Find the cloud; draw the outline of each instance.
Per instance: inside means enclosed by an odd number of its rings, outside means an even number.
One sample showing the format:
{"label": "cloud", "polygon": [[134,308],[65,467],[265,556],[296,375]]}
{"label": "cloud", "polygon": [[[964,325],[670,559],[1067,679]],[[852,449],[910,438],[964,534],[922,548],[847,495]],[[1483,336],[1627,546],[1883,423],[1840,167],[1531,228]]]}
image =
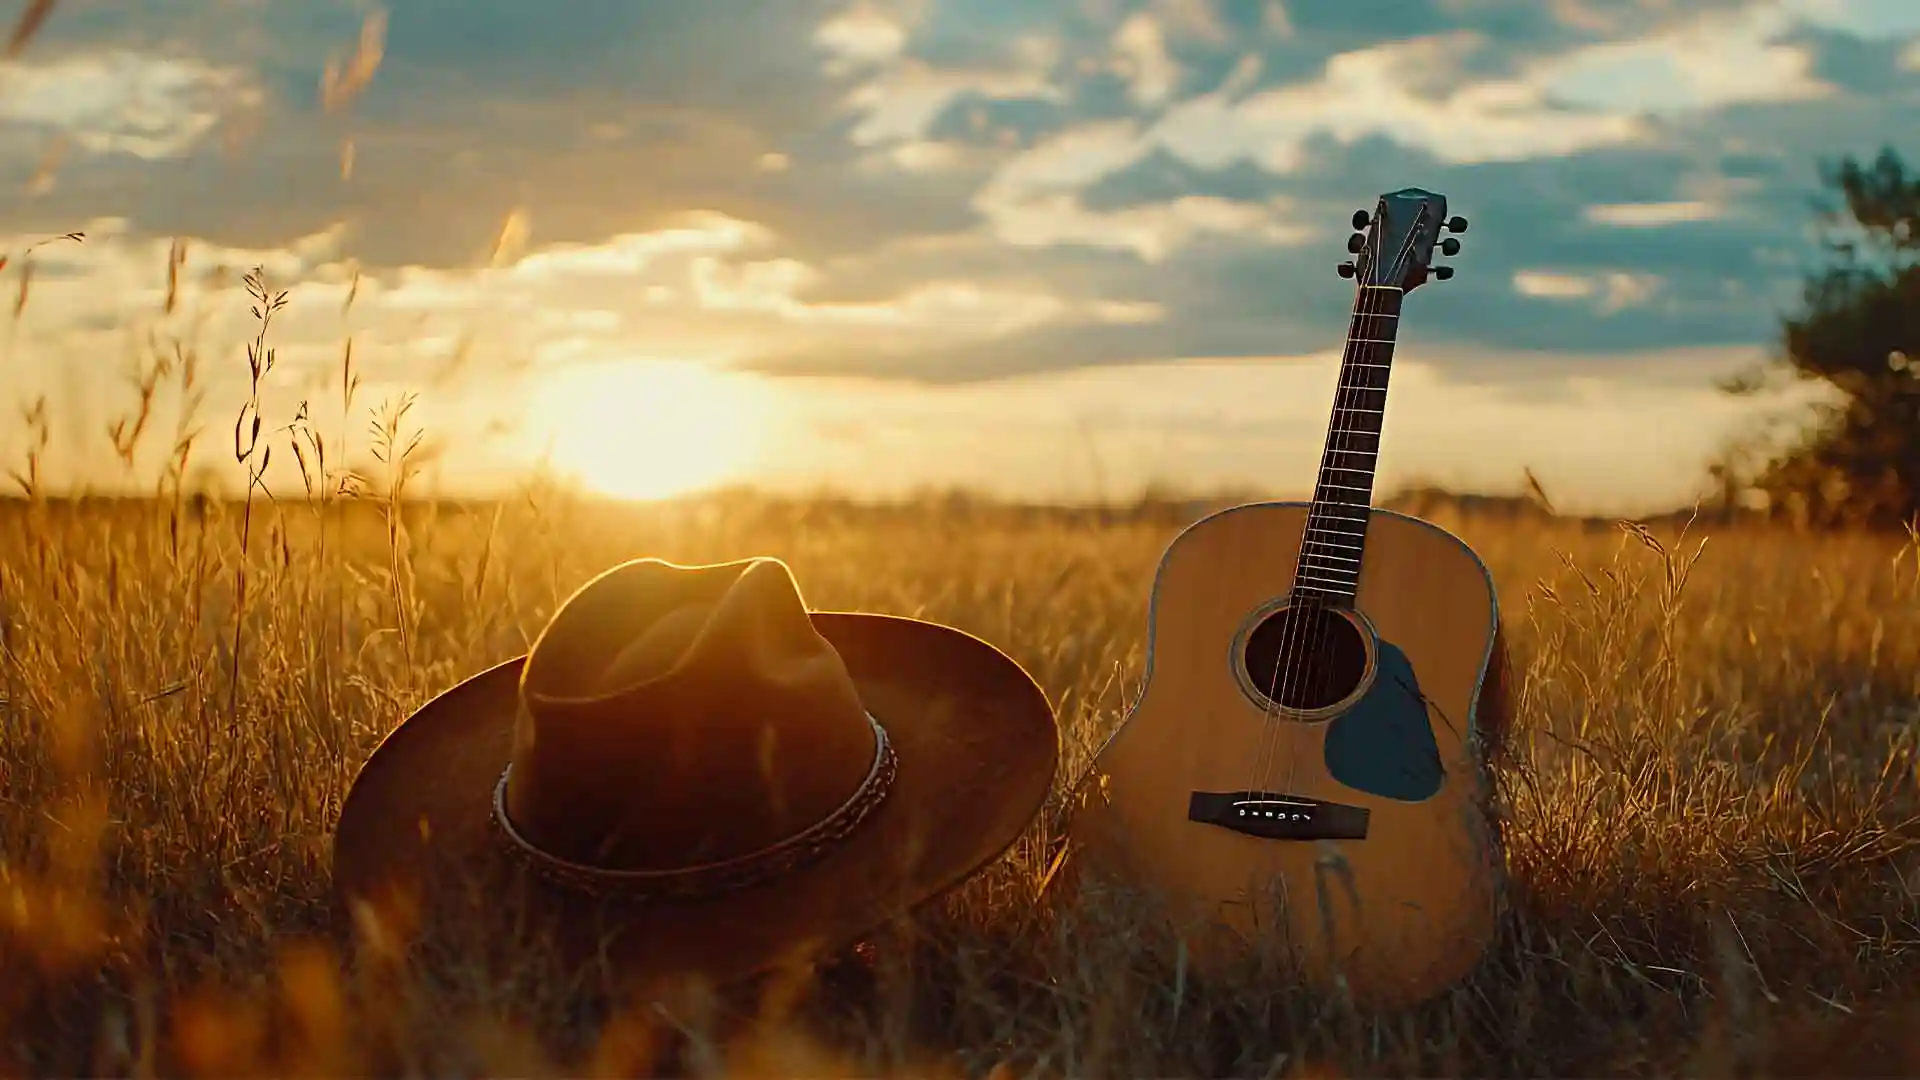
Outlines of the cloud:
{"label": "cloud", "polygon": [[1653,297],[1661,281],[1656,275],[1616,272],[1598,275],[1588,275],[1536,270],[1521,270],[1512,275],[1515,291],[1524,296],[1552,300],[1594,299],[1600,312],[1611,312],[1643,304]]}
{"label": "cloud", "polygon": [[1136,103],[1148,106],[1160,104],[1174,91],[1181,76],[1179,64],[1168,54],[1158,19],[1145,12],[1137,12],[1126,19],[1114,34],[1111,44],[1119,61],[1119,73],[1128,80],[1130,93]]}
{"label": "cloud", "polygon": [[[1805,207],[1820,156],[1874,151],[1920,100],[1914,5],[1832,0],[1724,0],[1684,5],[1406,0],[1388,34],[1364,6],[1172,0],[718,0],[711,4],[580,4],[560,14],[502,0],[418,0],[390,11],[381,66],[349,110],[324,112],[320,84],[329,59],[353,47],[363,13],[351,4],[243,5],[223,20],[211,0],[171,0],[115,20],[100,6],[63,6],[42,43],[0,74],[0,183],[27,188],[57,132],[75,147],[51,189],[6,203],[0,226],[19,234],[58,234],[96,217],[125,219],[113,243],[160,261],[171,235],[259,262],[297,287],[290,349],[337,344],[345,281],[362,272],[355,331],[372,353],[445,353],[467,334],[484,368],[644,354],[795,373],[827,370],[933,381],[1159,359],[1311,353],[1337,337],[1352,287],[1333,276],[1348,215],[1380,189],[1415,184],[1444,192],[1473,222],[1455,279],[1419,295],[1408,347],[1448,347],[1463,379],[1478,352],[1538,350],[1543,357],[1762,342],[1809,255]],[[489,268],[491,242],[514,211],[528,224],[523,252]],[[149,268],[126,297],[147,304],[160,284]],[[352,139],[356,165],[341,176],[340,141]],[[229,139],[249,116],[251,140]]]}
{"label": "cloud", "polygon": [[25,59],[0,66],[0,129],[17,135],[24,130],[64,138],[83,152],[94,154],[122,153],[145,159],[183,157],[204,139],[229,112],[258,106],[262,93],[248,72],[189,59],[115,49],[96,52],[76,52],[46,60]]}
{"label": "cloud", "polygon": [[1587,220],[1605,225],[1627,228],[1656,228],[1683,222],[1710,220],[1720,214],[1720,208],[1709,202],[1698,200],[1664,202],[1622,203],[1588,206],[1584,212]]}
{"label": "cloud", "polygon": [[1610,42],[1581,49],[1541,69],[1540,87],[1555,98],[1582,106],[1638,114],[1667,115],[1713,109],[1747,103],[1796,100],[1824,96],[1831,88],[1813,77],[1807,51],[1779,39],[1794,19],[1787,5],[1763,3],[1732,12],[1715,11],[1661,33],[1633,40]]}
{"label": "cloud", "polygon": [[640,275],[662,258],[678,255],[709,255],[765,246],[772,235],[763,225],[712,212],[694,212],[667,228],[651,232],[622,234],[596,246],[576,243],[555,244],[521,258],[512,265],[511,274],[517,278],[535,280],[561,278],[574,275]]}
{"label": "cloud", "polygon": [[1176,250],[1202,237],[1231,238],[1281,244],[1296,242],[1307,234],[1287,218],[1287,200],[1247,201],[1198,194],[1175,197],[1159,203],[1108,210],[1090,209],[1080,193],[1097,181],[1144,160],[1154,146],[1131,122],[1115,121],[1069,129],[1004,162],[972,200],[999,241],[1022,248],[1074,245],[1127,252],[1146,262],[1161,262]]}
{"label": "cloud", "polygon": [[899,20],[873,7],[856,5],[821,23],[814,36],[814,42],[832,55],[831,70],[837,73],[882,64],[899,56],[906,45],[907,29]]}

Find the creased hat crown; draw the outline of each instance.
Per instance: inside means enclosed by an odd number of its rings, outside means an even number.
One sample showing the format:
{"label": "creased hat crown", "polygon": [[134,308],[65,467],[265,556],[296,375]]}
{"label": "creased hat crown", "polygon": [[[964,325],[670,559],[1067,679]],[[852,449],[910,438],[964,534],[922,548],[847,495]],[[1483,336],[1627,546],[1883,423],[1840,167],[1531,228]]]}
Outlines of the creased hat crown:
{"label": "creased hat crown", "polygon": [[824,820],[853,796],[875,765],[878,734],[841,657],[816,629],[788,567],[778,560],[761,558],[695,568],[647,558],[622,564],[592,579],[565,602],[533,645],[523,671],[505,808],[515,830],[531,844],[559,859],[610,870],[666,872],[736,859],[784,841]]}

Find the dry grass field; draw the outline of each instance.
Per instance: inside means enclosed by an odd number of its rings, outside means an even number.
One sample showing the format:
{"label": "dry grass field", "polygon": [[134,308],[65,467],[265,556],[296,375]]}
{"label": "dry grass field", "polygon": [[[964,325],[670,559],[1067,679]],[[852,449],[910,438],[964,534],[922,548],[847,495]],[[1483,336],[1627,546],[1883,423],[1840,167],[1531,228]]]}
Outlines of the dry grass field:
{"label": "dry grass field", "polygon": [[1158,554],[1190,514],[1030,511],[935,498],[891,507],[725,497],[660,508],[594,505],[535,488],[500,504],[388,506],[377,499],[224,503],[10,501],[0,513],[0,1017],[7,1067],[23,1074],[551,1073],[617,1075],[664,1067],[739,1075],[883,1074],[1134,1075],[1916,1073],[1920,1063],[1920,621],[1920,553],[1906,537],[1814,537],[1735,526],[1707,536],[1441,514],[1497,576],[1519,677],[1517,725],[1502,767],[1514,904],[1495,949],[1470,983],[1407,1016],[1368,1019],[1303,994],[1250,961],[1244,978],[1200,986],[1144,949],[1152,934],[1117,911],[1051,904],[1041,885],[1052,846],[1045,819],[1004,861],[922,918],[829,969],[820,992],[694,1013],[606,1003],[576,979],[474,959],[399,960],[385,927],[356,932],[329,904],[329,832],[358,763],[404,713],[462,677],[519,652],[570,588],[616,560],[645,555],[700,562],[767,552],[789,560],[812,604],[939,618],[996,642],[1029,667],[1060,709],[1070,777],[1139,689],[1148,587]]}

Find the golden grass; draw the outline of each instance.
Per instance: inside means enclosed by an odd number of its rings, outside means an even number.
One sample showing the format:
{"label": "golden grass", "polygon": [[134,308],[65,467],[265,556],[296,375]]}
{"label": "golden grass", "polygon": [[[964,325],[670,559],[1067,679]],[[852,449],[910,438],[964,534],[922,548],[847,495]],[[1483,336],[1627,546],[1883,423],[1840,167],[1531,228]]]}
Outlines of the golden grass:
{"label": "golden grass", "polygon": [[[185,493],[206,382],[200,345],[167,329],[191,319],[176,244],[158,329],[130,375],[139,405],[107,431],[127,468],[156,440],[167,465],[154,499],[56,501],[40,490],[40,457],[52,438],[44,402],[24,404],[29,452],[10,471],[25,496],[0,508],[0,1059],[22,1074],[547,1073],[629,1075],[662,1068],[747,1075],[1561,1074],[1920,1071],[1920,995],[1906,989],[1920,973],[1920,540],[1727,528],[1711,540],[1566,522],[1433,514],[1479,550],[1500,585],[1518,682],[1518,717],[1501,767],[1514,906],[1482,971],[1443,999],[1396,1018],[1364,1018],[1296,989],[1257,956],[1238,977],[1203,986],[1164,960],[1153,924],[1102,898],[1060,903],[1044,889],[1060,799],[1006,858],[909,926],[891,928],[806,981],[771,980],[758,1000],[693,996],[664,1007],[609,998],[589,972],[555,971],[511,940],[458,943],[462,929],[347,916],[329,902],[329,835],[356,768],[386,731],[436,691],[522,650],[570,589],[614,562],[642,554],[696,562],[772,553],[790,562],[813,605],[933,617],[986,637],[1028,666],[1059,708],[1072,778],[1139,688],[1148,589],[1158,554],[1191,514],[1046,511],[931,498],[885,507],[725,496],[656,509],[587,504],[539,486],[492,504],[413,503],[406,490],[423,448],[404,399],[381,403],[366,434],[322,433],[307,415],[262,419],[258,386],[274,363],[267,330],[287,296],[248,276],[258,330],[245,349],[251,379],[227,468],[248,484],[244,499],[206,500]],[[259,494],[274,449],[295,460],[305,493]],[[349,340],[333,390],[350,416],[359,384]],[[21,264],[15,314],[27,303],[30,264]],[[375,461],[354,473],[341,467],[362,446]]]}
{"label": "golden grass", "polygon": [[727,497],[662,510],[595,506],[540,492],[496,505],[406,505],[391,524],[366,503],[255,503],[244,609],[238,602],[242,503],[11,501],[0,515],[0,692],[5,695],[1,1018],[13,1067],[30,1075],[427,1070],[630,1072],[676,1041],[683,1061],[767,1076],[899,1070],[1048,1075],[1310,1072],[1610,1074],[1801,1060],[1829,1070],[1889,1066],[1873,1043],[1909,1046],[1920,910],[1915,741],[1920,732],[1920,592],[1912,547],[1899,540],[1729,530],[1705,547],[1558,522],[1445,521],[1482,552],[1500,584],[1522,686],[1514,749],[1505,770],[1515,908],[1483,971],[1449,997],[1401,1018],[1363,1019],[1258,975],[1203,987],[1161,967],[1125,911],[1053,910],[1036,888],[1048,860],[1047,824],[905,937],[890,935],[840,967],[778,1026],[722,1045],[669,1029],[659,1012],[608,1009],[587,986],[475,963],[340,964],[349,930],[327,901],[329,832],[358,762],[407,711],[463,676],[520,651],[568,590],[612,562],[644,554],[697,562],[770,552],[791,562],[812,604],[935,617],[995,641],[1028,666],[1058,704],[1074,773],[1138,687],[1148,584],[1179,517],[1070,515],[929,500],[885,509]]}

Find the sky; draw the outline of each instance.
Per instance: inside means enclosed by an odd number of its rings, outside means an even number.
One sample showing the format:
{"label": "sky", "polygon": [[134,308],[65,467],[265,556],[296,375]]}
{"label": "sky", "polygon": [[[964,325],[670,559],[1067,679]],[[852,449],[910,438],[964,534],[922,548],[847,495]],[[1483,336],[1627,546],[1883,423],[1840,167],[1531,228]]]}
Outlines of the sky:
{"label": "sky", "polygon": [[1146,485],[1302,493],[1317,464],[1354,285],[1337,277],[1353,210],[1408,185],[1439,192],[1470,222],[1452,279],[1410,293],[1401,323],[1379,481],[1511,491],[1527,467],[1565,506],[1624,510],[1682,503],[1703,487],[1708,458],[1779,402],[1730,400],[1714,383],[1774,354],[1778,323],[1816,259],[1820,162],[1912,144],[1920,93],[1920,4],[1910,0],[1090,0],[408,0],[389,9],[359,0],[64,0],[0,74],[0,296],[29,295],[0,340],[0,395],[16,403],[0,449],[19,473],[46,427],[35,468],[47,486],[150,484],[180,432],[200,428],[189,469],[207,480],[239,481],[234,417],[254,396],[246,347],[259,329],[240,276],[255,265],[287,302],[272,313],[258,397],[270,484],[299,488],[289,426],[304,415],[337,463],[367,459],[371,419],[409,394],[429,449],[418,484],[495,489],[544,467],[606,493],[645,498],[734,482],[877,493],[960,484],[1031,497],[1124,497]]}

